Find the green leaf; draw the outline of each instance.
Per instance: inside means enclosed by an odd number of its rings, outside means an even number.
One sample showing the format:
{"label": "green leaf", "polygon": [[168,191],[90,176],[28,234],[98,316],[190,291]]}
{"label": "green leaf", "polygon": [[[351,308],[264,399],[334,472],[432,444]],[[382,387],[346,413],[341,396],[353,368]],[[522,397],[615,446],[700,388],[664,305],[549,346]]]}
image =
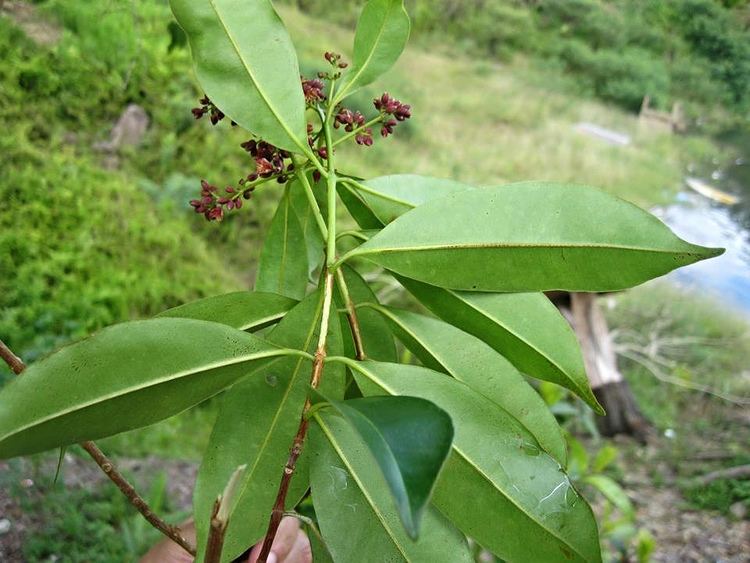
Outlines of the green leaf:
{"label": "green leaf", "polygon": [[337,191],[339,196],[352,217],[362,229],[380,229],[383,225],[359,194],[342,182],[337,185]]}
{"label": "green leaf", "polygon": [[304,297],[308,281],[308,253],[304,231],[292,206],[288,187],[279,204],[266,235],[261,252],[255,286],[256,291],[263,291],[275,293],[298,300]]}
{"label": "green leaf", "polygon": [[617,458],[619,454],[618,448],[610,444],[606,444],[601,447],[595,456],[592,465],[592,471],[595,473],[600,473],[607,469]]}
{"label": "green leaf", "polygon": [[483,340],[507,359],[525,374],[562,385],[576,393],[600,414],[604,412],[591,391],[577,339],[569,324],[550,301],[543,294],[533,293],[505,294],[492,294],[446,290],[397,276],[398,280],[424,305],[439,317],[456,327]]}
{"label": "green leaf", "polygon": [[176,19],[187,35],[197,77],[206,94],[228,117],[251,132],[278,147],[291,151],[307,150],[306,120],[304,116],[305,104],[300,82],[300,73],[295,50],[287,31],[269,0],[169,0]]}
{"label": "green leaf", "polygon": [[340,88],[335,97],[337,103],[359,88],[373,82],[393,66],[406,46],[410,30],[410,21],[402,0],[369,0],[363,9],[357,24],[354,42],[353,63],[343,80]]}
{"label": "green leaf", "polygon": [[539,448],[533,437],[513,418],[486,398],[450,376],[421,367],[386,363],[350,361],[360,387],[367,396],[387,394],[422,397],[436,404],[451,416],[455,430],[452,452],[439,480],[433,496],[433,504],[465,533],[503,559],[514,561],[601,561],[597,526],[590,507],[573,487],[557,461]]}
{"label": "green leaf", "polygon": [[154,423],[178,413],[216,394],[244,377],[270,357],[281,355],[279,349],[252,335],[217,323],[196,320],[164,318],[124,323],[105,329],[82,341],[68,346],[32,365],[19,377],[12,379],[0,392],[0,459],[34,453],[87,440],[92,440]]}
{"label": "green leaf", "polygon": [[467,290],[520,292],[558,289],[573,291],[611,291],[631,287],[685,265],[720,254],[721,250],[692,245],[680,239],[656,218],[632,204],[590,188],[550,183],[521,183],[498,187],[462,191],[426,203],[398,218],[369,240],[349,253],[348,257],[362,257],[407,277],[442,287]]}
{"label": "green leaf", "polygon": [[321,531],[334,561],[364,561],[417,562],[444,561],[454,563],[468,563],[472,561],[465,539],[443,516],[433,509],[428,509],[423,519],[419,538],[416,542],[409,538],[399,520],[399,515],[384,477],[374,458],[358,433],[339,415],[331,411],[319,411],[315,416],[316,424],[311,427],[309,446],[313,456],[310,475],[313,502]]}
{"label": "green leaf", "polygon": [[[289,195],[292,206],[296,214],[303,232],[305,244],[307,251],[308,275],[311,276],[322,263],[324,256],[324,251],[325,243],[315,219],[314,212],[308,200],[301,182],[296,178],[291,183],[289,189]],[[327,207],[324,196],[317,200],[322,212],[325,216]],[[315,185],[310,177],[311,186]]]}
{"label": "green leaf", "polygon": [[544,449],[564,466],[566,462],[566,446],[562,431],[541,397],[509,362],[484,342],[442,321],[407,311],[382,307],[375,308],[389,320],[397,336],[425,366],[451,375],[494,402],[519,421],[535,438]]}
{"label": "green leaf", "polygon": [[355,428],[382,471],[389,488],[395,499],[400,518],[409,537],[417,540],[421,520],[439,473],[450,451],[453,434],[452,422],[448,415],[429,401],[413,397],[388,397],[383,396],[329,402]]}
{"label": "green leaf", "polygon": [[427,202],[450,194],[465,191],[474,187],[456,181],[410,174],[401,174],[380,177],[365,181],[357,191],[382,224],[387,224],[414,208]]}
{"label": "green leaf", "polygon": [[313,563],[334,563],[333,559],[318,529],[312,525],[306,524],[304,529],[309,539],[311,548]]}
{"label": "green leaf", "polygon": [[594,487],[598,490],[616,507],[628,518],[634,518],[635,511],[631,502],[623,488],[616,482],[610,478],[604,475],[589,475],[583,479],[584,482]]}
{"label": "green leaf", "polygon": [[[299,424],[302,408],[309,389],[311,363],[307,358],[281,358],[264,367],[253,377],[235,386],[223,396],[219,411],[198,475],[193,500],[199,548],[198,552],[203,553],[206,540],[211,509],[215,499],[237,466],[241,464],[248,464],[238,491],[235,511],[226,533],[223,560],[230,560],[263,537],[292,441]],[[287,314],[268,336],[268,340],[278,345],[313,352],[316,345],[322,308],[322,295],[319,291],[310,295]],[[321,383],[321,390],[333,399],[343,399],[345,372],[341,365],[326,365]],[[307,453],[302,453],[288,495],[288,507],[293,507],[308,488]],[[329,329],[328,350],[331,355],[343,352],[338,323],[332,322]]]}
{"label": "green leaf", "polygon": [[[365,351],[368,358],[383,361],[396,362],[398,357],[393,335],[387,322],[376,312],[371,309],[358,307],[357,315]],[[348,288],[351,299],[357,305],[364,303],[378,303],[377,299],[367,282],[352,268],[345,264],[343,269],[344,278]],[[355,357],[354,346],[350,329],[346,315],[340,315],[346,355],[350,357]]]}
{"label": "green leaf", "polygon": [[156,318],[167,317],[188,318],[216,322],[227,325],[239,330],[256,331],[278,322],[298,301],[273,293],[241,291],[205,298],[169,309],[157,315]]}

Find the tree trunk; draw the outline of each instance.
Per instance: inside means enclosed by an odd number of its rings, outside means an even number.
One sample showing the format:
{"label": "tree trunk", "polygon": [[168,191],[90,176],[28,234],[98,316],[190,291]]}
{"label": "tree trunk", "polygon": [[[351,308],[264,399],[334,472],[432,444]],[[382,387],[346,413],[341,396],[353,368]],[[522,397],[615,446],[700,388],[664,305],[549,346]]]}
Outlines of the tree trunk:
{"label": "tree trunk", "polygon": [[648,433],[650,425],[641,412],[629,387],[618,368],[610,334],[604,315],[597,302],[597,295],[590,293],[572,293],[566,295],[556,294],[551,296],[573,327],[580,344],[589,381],[594,394],[607,412],[606,416],[596,417],[597,428],[605,436],[613,436],[617,434],[625,434],[633,436],[643,443]]}

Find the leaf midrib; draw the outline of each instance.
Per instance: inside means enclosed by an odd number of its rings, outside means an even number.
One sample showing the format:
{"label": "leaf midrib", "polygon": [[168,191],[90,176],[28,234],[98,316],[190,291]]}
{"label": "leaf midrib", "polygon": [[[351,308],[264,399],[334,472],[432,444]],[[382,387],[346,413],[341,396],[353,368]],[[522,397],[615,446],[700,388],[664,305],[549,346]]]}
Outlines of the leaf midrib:
{"label": "leaf midrib", "polygon": [[241,326],[239,329],[245,331],[257,327],[264,325],[275,320],[280,319],[284,317],[288,311],[285,311],[277,313],[260,318],[254,319],[251,323]]}
{"label": "leaf midrib", "polygon": [[305,148],[302,144],[292,132],[275,107],[270,100],[243,56],[232,34],[226,24],[220,11],[215,4],[215,0],[208,0],[234,50],[254,85],[264,103],[268,108],[276,119],[279,124],[292,142],[305,152]]}
{"label": "leaf midrib", "polygon": [[377,239],[373,238],[348,254],[348,256],[405,252],[415,252],[437,250],[463,250],[486,249],[510,249],[523,248],[546,249],[571,249],[576,250],[589,248],[619,250],[630,252],[640,252],[658,254],[683,254],[691,256],[699,256],[703,254],[697,251],[681,250],[674,250],[643,247],[634,245],[625,245],[598,243],[547,243],[549,244],[522,242],[504,243],[500,242],[492,243],[430,244],[415,246],[398,246],[366,248],[366,245]]}

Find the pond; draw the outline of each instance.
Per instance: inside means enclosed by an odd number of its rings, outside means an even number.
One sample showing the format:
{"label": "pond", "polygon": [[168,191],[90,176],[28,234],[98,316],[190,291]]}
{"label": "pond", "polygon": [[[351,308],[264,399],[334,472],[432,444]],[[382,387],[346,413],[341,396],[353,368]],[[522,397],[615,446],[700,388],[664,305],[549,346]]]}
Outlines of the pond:
{"label": "pond", "polygon": [[[736,203],[729,205],[719,203],[686,187],[678,196],[673,204],[652,210],[681,237],[696,244],[726,248],[725,254],[717,258],[698,263],[674,272],[669,276],[675,283],[709,295],[750,318],[750,159],[737,157],[726,163],[708,163],[689,167],[688,174],[703,181],[707,185],[736,197]],[[746,147],[750,156],[750,142]]]}

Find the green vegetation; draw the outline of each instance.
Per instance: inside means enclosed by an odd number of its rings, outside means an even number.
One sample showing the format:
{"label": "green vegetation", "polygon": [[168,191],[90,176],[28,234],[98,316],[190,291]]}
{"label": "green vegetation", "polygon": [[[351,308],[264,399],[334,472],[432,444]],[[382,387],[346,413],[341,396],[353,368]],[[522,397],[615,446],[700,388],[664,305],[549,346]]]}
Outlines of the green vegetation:
{"label": "green vegetation", "polygon": [[[697,431],[705,430],[707,425],[715,432],[722,428],[730,429],[734,425],[726,417],[726,410],[732,403],[725,403],[721,397],[735,400],[750,395],[750,381],[740,376],[747,367],[746,360],[750,355],[750,331],[746,320],[723,310],[710,300],[699,300],[665,284],[658,283],[629,291],[617,297],[616,306],[608,313],[613,326],[617,351],[625,360],[622,366],[644,414],[661,430],[689,424]],[[742,432],[736,428],[727,436],[733,436],[732,442],[742,443]],[[733,408],[742,409],[741,402]],[[690,433],[683,430],[677,435]]]}
{"label": "green vegetation", "polygon": [[[507,61],[519,53],[542,59],[548,65],[557,66],[576,76],[576,93],[589,94],[636,112],[647,93],[657,105],[667,107],[676,100],[687,101],[693,114],[720,105],[741,116],[750,103],[750,34],[746,26],[750,17],[742,2],[719,2],[715,0],[534,0],[511,0],[504,2],[481,0],[411,0],[406,2],[414,21],[415,32],[427,44],[442,43],[446,34],[469,52]],[[336,17],[348,24],[355,22],[359,4],[356,0],[338,1],[334,11],[325,0],[287,0],[305,11],[319,16]]]}
{"label": "green vegetation", "polygon": [[[114,561],[134,561],[149,549],[160,537],[159,532],[149,526],[139,514],[134,513],[128,502],[120,492],[107,481],[88,488],[66,487],[62,482],[52,483],[50,476],[40,476],[33,489],[22,488],[18,483],[26,473],[21,466],[21,462],[14,462],[9,469],[0,472],[0,485],[20,500],[20,507],[26,514],[32,514],[39,523],[39,532],[27,537],[23,547],[24,561],[41,561],[56,560],[62,556],[65,561],[106,563]],[[175,511],[169,506],[166,491],[166,474],[154,475],[149,487],[145,489],[147,503],[166,516],[168,521],[175,523],[185,518],[187,514]]]}

